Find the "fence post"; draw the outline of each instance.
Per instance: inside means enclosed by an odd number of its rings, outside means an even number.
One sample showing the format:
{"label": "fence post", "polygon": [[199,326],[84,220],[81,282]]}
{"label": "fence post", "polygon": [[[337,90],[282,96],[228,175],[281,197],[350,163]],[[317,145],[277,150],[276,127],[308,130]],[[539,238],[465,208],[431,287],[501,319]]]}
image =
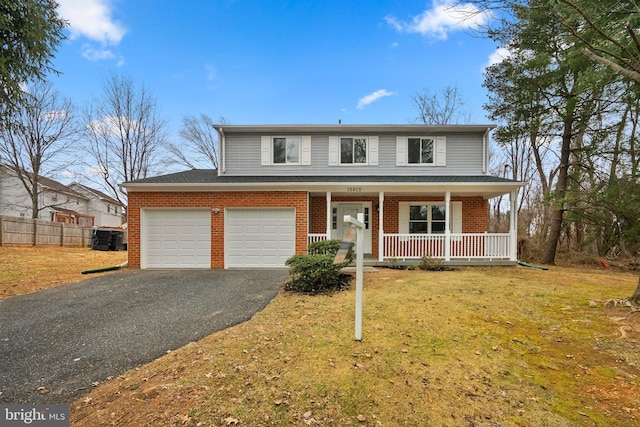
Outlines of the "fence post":
{"label": "fence post", "polygon": [[3,218],[4,217],[0,216],[0,247],[4,246],[3,245],[4,229],[4,223]]}
{"label": "fence post", "polygon": [[63,247],[64,247],[64,223],[60,223],[61,227],[60,232],[60,237],[61,241],[60,246]]}

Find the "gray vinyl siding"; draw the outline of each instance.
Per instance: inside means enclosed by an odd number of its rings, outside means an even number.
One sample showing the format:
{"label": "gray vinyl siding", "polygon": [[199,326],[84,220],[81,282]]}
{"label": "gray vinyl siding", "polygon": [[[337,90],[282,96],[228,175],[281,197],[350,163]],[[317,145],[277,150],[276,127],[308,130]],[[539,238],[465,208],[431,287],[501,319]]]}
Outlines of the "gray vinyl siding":
{"label": "gray vinyl siding", "polygon": [[[379,162],[377,166],[363,165],[349,165],[329,166],[329,134],[311,135],[311,164],[306,166],[298,165],[261,165],[261,134],[230,134],[225,137],[225,175],[232,176],[296,176],[300,175],[315,176],[366,176],[370,175],[409,176],[417,175],[434,176],[448,175],[457,176],[475,176],[487,174],[483,169],[483,134],[453,134],[431,135],[429,136],[446,136],[446,166],[396,166],[396,136],[426,136],[424,135],[405,135],[389,134],[367,135],[360,133],[356,135],[343,134],[330,136],[379,136]],[[278,134],[273,136],[287,136],[287,134]],[[303,136],[300,134],[293,134],[290,136]]]}

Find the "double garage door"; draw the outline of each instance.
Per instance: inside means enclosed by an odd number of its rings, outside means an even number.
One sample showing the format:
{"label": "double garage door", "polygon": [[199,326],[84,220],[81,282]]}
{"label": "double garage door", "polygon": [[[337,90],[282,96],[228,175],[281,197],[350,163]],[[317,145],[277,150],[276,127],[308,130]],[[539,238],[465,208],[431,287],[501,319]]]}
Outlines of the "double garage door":
{"label": "double garage door", "polygon": [[[142,211],[141,268],[211,268],[211,209],[147,209]],[[236,208],[225,210],[224,252],[225,252],[225,268],[260,267],[284,267],[286,259],[295,253],[295,210],[291,208],[268,209]]]}

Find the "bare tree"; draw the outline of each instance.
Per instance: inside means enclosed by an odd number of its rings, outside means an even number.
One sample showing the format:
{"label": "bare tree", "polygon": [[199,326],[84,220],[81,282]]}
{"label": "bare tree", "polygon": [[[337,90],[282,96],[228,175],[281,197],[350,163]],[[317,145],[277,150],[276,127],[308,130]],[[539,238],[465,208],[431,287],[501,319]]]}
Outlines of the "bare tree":
{"label": "bare tree", "polygon": [[120,202],[126,205],[126,193],[120,189],[119,184],[128,181],[144,178],[154,173],[154,169],[160,165],[158,156],[166,141],[166,130],[167,122],[160,115],[156,99],[144,85],[136,85],[133,78],[114,74],[103,81],[103,92],[84,112],[86,124],[85,132],[88,153],[91,158],[89,179],[93,181],[97,177],[110,194]]}
{"label": "bare tree", "polygon": [[[215,124],[211,118],[205,114],[201,114],[200,117],[190,116],[183,117],[183,126],[179,133],[183,143],[179,146],[172,144],[167,145],[169,152],[173,154],[179,163],[191,169],[196,169],[200,166],[218,168],[218,137],[215,128]],[[220,117],[219,124],[226,124],[227,122],[224,117]]]}
{"label": "bare tree", "polygon": [[35,81],[23,95],[23,102],[5,118],[5,126],[0,127],[0,161],[13,169],[30,198],[32,217],[37,218],[40,211],[48,206],[41,205],[39,196],[42,190],[40,180],[45,176],[62,171],[71,161],[69,150],[77,140],[78,132],[72,103],[69,99],[61,97],[48,82]]}
{"label": "bare tree", "polygon": [[428,88],[423,88],[421,92],[416,93],[412,99],[413,105],[419,115],[412,121],[430,125],[457,124],[461,122],[469,123],[469,116],[462,109],[464,105],[464,101],[458,90],[457,85],[452,86],[447,86],[437,93],[431,93]]}

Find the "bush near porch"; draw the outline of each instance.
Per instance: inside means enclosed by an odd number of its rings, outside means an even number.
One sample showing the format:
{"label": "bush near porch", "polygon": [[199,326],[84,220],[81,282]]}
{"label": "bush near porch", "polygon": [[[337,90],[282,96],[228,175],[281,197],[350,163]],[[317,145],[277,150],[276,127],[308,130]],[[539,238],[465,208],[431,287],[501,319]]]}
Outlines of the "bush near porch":
{"label": "bush near porch", "polygon": [[285,284],[285,290],[313,294],[336,290],[342,290],[348,288],[351,276],[341,273],[342,269],[353,262],[354,258],[353,243],[349,249],[343,262],[335,264],[334,261],[342,243],[340,240],[326,240],[313,243],[309,245],[308,254],[301,254],[292,256],[286,261],[286,265],[290,267],[290,275]]}

